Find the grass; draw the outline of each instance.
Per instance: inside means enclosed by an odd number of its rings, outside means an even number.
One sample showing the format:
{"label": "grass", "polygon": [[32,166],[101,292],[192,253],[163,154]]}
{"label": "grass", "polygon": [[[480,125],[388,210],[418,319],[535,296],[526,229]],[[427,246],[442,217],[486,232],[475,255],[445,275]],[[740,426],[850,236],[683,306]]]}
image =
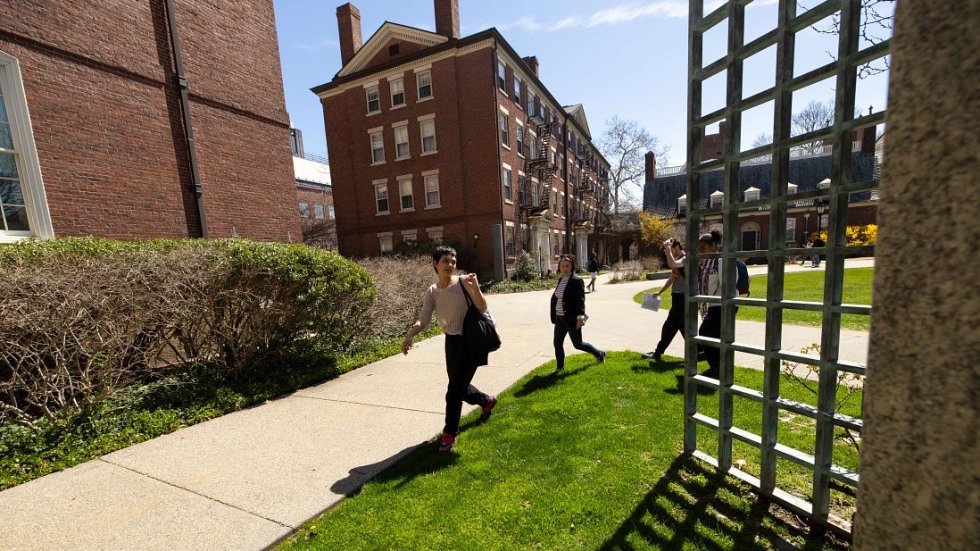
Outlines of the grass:
{"label": "grass", "polygon": [[[124,390],[90,411],[59,422],[41,422],[37,431],[10,423],[0,425],[0,490],[14,486],[171,432],[261,403],[332,378],[356,368],[399,353],[402,338],[367,343],[359,350],[350,354],[335,356],[314,346],[299,346],[287,351],[281,359],[263,364],[277,366],[275,370],[257,372],[231,381],[206,369],[178,373],[153,383]],[[432,336],[441,330],[433,323],[420,338]]]}
{"label": "grass", "polygon": [[[785,274],[784,283],[784,299],[794,301],[823,302],[824,282],[824,270],[814,270],[813,271],[791,272]],[[843,303],[870,305],[873,267],[846,269],[844,274]],[[783,309],[783,323],[795,325],[822,326],[822,311]],[[842,314],[841,319],[841,326],[847,329],[868,331],[870,327],[870,320],[868,316],[853,314]],[[766,309],[762,307],[741,306],[735,316],[739,320],[765,322]],[[753,275],[751,278],[752,298],[764,298],[768,281],[767,275]],[[662,294],[661,310],[669,310],[671,302],[670,292]],[[662,281],[644,292],[657,292],[663,285]],[[633,300],[638,304],[642,301],[642,292],[634,296]]]}
{"label": "grass", "polygon": [[[680,358],[652,363],[631,352],[615,352],[600,366],[584,353],[568,357],[563,374],[550,376],[554,361],[542,365],[504,393],[489,423],[476,424],[478,410],[466,418],[454,453],[438,454],[433,443],[426,443],[366,484],[363,488],[282,543],[279,549],[633,549],[784,549],[786,542],[808,550],[848,548],[846,543],[814,532],[731,477],[720,476],[705,464],[682,454],[683,395]],[[801,422],[780,429],[779,441],[806,449],[813,437],[813,425]],[[735,426],[758,432],[762,417],[753,406],[735,405]],[[810,493],[806,473],[787,469],[778,482],[803,497]],[[739,385],[761,388],[762,372],[738,368],[735,379]],[[699,395],[699,411],[717,411],[717,395],[710,391]],[[798,386],[786,384],[784,397],[810,403],[814,399]],[[749,457],[746,451],[736,448],[734,458]],[[709,453],[712,439],[700,434]],[[759,465],[749,460],[744,468],[750,472]]]}

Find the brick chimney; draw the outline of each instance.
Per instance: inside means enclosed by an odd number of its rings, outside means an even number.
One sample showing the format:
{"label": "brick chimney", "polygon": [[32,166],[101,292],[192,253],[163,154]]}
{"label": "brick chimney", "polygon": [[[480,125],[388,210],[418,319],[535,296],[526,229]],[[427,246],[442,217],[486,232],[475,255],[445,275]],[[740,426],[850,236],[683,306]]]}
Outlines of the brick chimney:
{"label": "brick chimney", "polygon": [[867,154],[874,154],[875,152],[877,136],[876,126],[871,126],[859,129],[855,132],[854,141],[860,142],[860,152]]}
{"label": "brick chimney", "polygon": [[336,13],[338,21],[339,38],[341,50],[342,64],[346,65],[362,46],[362,41],[360,15],[359,9],[351,3],[348,3],[338,7]]}
{"label": "brick chimney", "polygon": [[645,183],[650,183],[654,181],[656,173],[656,161],[654,153],[652,151],[648,151],[645,155]]}
{"label": "brick chimney", "polygon": [[535,77],[539,77],[539,65],[536,56],[529,56],[527,57],[521,58],[534,75]]}
{"label": "brick chimney", "polygon": [[458,0],[434,0],[436,29],[436,33],[454,39],[460,38],[460,30]]}

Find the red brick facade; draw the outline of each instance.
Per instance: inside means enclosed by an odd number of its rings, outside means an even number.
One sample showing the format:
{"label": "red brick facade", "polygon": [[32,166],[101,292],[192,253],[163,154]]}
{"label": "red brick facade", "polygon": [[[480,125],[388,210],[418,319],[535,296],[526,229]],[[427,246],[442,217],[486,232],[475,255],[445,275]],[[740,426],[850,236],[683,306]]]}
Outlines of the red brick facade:
{"label": "red brick facade", "polygon": [[[165,0],[134,2],[127,0],[67,0],[59,1],[0,3],[0,51],[18,60],[54,235],[58,236],[100,236],[116,238],[201,236],[201,223],[191,172]],[[301,240],[276,32],[271,0],[173,0],[185,76],[190,92],[190,110],[209,237],[243,236],[262,240]]]}
{"label": "red brick facade", "polygon": [[[589,224],[574,225],[587,219],[584,214],[572,218],[572,205],[593,219],[604,184],[599,178],[609,167],[594,148],[580,106],[575,116],[555,100],[529,67],[493,28],[458,40],[458,6],[454,0],[436,1],[437,34],[386,22],[366,44],[341,44],[341,51],[355,50],[333,81],[314,89],[323,103],[340,253],[357,257],[380,255],[387,240],[396,248],[401,241],[435,236],[462,249],[460,257],[472,258],[472,265],[459,267],[484,273],[493,271],[495,250],[503,253],[505,270],[514,264],[516,250],[536,248],[523,238],[522,225],[534,228],[538,245],[547,241],[543,268],[554,267],[554,250],[575,252],[572,235],[578,234],[584,252]],[[539,101],[535,104],[548,122],[554,121],[548,155],[579,167],[571,145],[581,143],[591,168],[584,171],[596,189],[591,196],[579,195],[570,179],[552,165],[553,178],[540,184],[556,192],[562,205],[544,216],[521,208],[519,172],[525,171],[529,148],[519,155],[516,140],[517,126],[537,128],[529,119],[527,97],[531,90]],[[360,36],[360,29],[345,29],[344,25],[359,25],[359,21],[346,16],[358,9],[348,3],[338,8],[340,36]],[[439,199],[436,205],[428,204],[424,177],[437,172]],[[434,120],[435,151],[423,152],[422,124]],[[396,133],[407,127],[408,155],[396,160]],[[380,133],[383,145],[383,161],[374,159],[371,132]],[[393,104],[392,88],[399,78],[404,86],[404,105]],[[419,97],[419,78],[424,75],[431,76],[431,97]],[[400,179],[411,181],[410,207],[402,204]],[[386,189],[388,210],[380,212],[375,189],[380,184]],[[509,146],[502,145],[501,114],[507,114]],[[498,60],[506,66],[504,88],[498,89],[497,74]],[[514,101],[515,73],[522,83],[520,103]],[[511,167],[510,192],[504,188],[504,165]],[[504,231],[504,239],[494,242],[491,231],[498,224]],[[377,89],[377,111],[369,105],[368,92]],[[567,128],[576,139],[572,143],[560,138]]]}

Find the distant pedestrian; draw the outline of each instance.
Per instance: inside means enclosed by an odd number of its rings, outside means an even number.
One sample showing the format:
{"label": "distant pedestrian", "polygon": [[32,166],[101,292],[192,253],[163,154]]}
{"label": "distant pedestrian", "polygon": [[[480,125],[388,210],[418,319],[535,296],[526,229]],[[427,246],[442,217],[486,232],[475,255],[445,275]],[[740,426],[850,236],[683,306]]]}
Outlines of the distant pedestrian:
{"label": "distant pedestrian", "polygon": [[[803,248],[812,248],[813,246],[813,240],[808,238],[806,242],[803,246]],[[800,262],[800,266],[804,265],[807,259],[807,254],[802,254],[801,257]]]}
{"label": "distant pedestrian", "polygon": [[455,277],[456,263],[456,252],[452,247],[438,246],[432,255],[433,267],[437,275],[437,281],[424,292],[422,308],[418,318],[408,332],[402,344],[402,351],[406,355],[412,346],[413,338],[428,326],[434,313],[445,335],[445,352],[448,383],[446,395],[445,423],[438,447],[439,452],[447,452],[453,449],[459,430],[462,402],[481,406],[481,422],[486,420],[497,403],[497,398],[482,392],[471,384],[477,368],[476,362],[470,359],[465,348],[462,333],[463,322],[469,305],[463,293],[468,293],[475,307],[482,312],[487,311],[487,302],[480,288],[476,274],[472,273]]}
{"label": "distant pedestrian", "polygon": [[587,268],[590,276],[590,281],[588,286],[588,290],[592,292],[596,290],[595,286],[597,279],[597,274],[599,270],[599,265],[595,251],[592,251],[589,259]]}
{"label": "distant pedestrian", "polygon": [[653,351],[642,355],[658,361],[678,332],[685,336],[684,319],[685,315],[686,285],[686,257],[681,241],[675,238],[670,238],[664,243],[663,248],[667,264],[671,269],[671,275],[656,295],[659,296],[667,290],[671,288],[671,305],[667,318],[662,325],[660,340]]}
{"label": "distant pedestrian", "polygon": [[563,370],[565,357],[563,345],[566,335],[570,336],[573,346],[577,349],[590,353],[597,359],[599,363],[603,363],[607,353],[582,340],[582,329],[586,323],[587,317],[585,311],[585,286],[583,280],[573,273],[573,259],[568,255],[561,255],[559,262],[559,282],[551,298],[550,313],[551,320],[554,325],[554,337],[553,341],[557,365],[556,372]]}
{"label": "distant pedestrian", "polygon": [[[722,261],[718,258],[706,258],[699,261],[698,286],[698,295],[723,296],[722,287]],[[699,308],[702,319],[698,334],[705,337],[720,338],[721,328],[721,306],[716,304],[700,303]],[[709,367],[702,375],[716,379],[720,378],[720,347],[706,345],[701,347]],[[699,254],[713,253],[717,251],[717,246],[721,241],[721,234],[716,231],[699,236],[698,247]]]}
{"label": "distant pedestrian", "polygon": [[[819,234],[818,234],[813,241],[812,248],[822,248],[826,245],[824,241]],[[819,253],[814,253],[812,256],[813,262],[811,267],[820,267],[821,258]]]}

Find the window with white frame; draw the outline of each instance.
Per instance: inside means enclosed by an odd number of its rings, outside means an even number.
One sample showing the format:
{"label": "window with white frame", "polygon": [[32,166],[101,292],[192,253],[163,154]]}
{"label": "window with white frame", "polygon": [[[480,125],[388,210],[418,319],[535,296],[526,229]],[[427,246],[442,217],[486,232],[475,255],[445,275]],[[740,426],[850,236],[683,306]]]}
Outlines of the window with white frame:
{"label": "window with white frame", "polygon": [[406,103],[404,87],[404,82],[402,78],[399,78],[389,81],[391,97],[391,104],[393,108],[396,107],[404,106]]}
{"label": "window with white frame", "polygon": [[332,205],[328,205],[328,217],[330,220],[334,220],[336,215],[335,210],[333,205],[331,204]]}
{"label": "window with white frame", "polygon": [[760,189],[753,187],[749,187],[751,188],[746,189],[744,193],[744,199],[746,202],[751,201],[760,200]]}
{"label": "window with white frame", "polygon": [[514,76],[514,102],[519,108],[523,107],[521,103],[521,89],[522,81],[516,73]]}
{"label": "window with white frame", "polygon": [[27,104],[17,59],[0,52],[0,214],[0,241],[14,241],[32,236],[53,237],[54,233],[48,210]]}
{"label": "window with white frame", "polygon": [[380,95],[378,85],[374,85],[367,88],[366,89],[367,110],[368,114],[380,112],[381,109],[380,104]]}
{"label": "window with white frame", "polygon": [[316,203],[314,206],[314,218],[323,220],[324,216],[324,205],[320,203]]}
{"label": "window with white frame", "polygon": [[786,227],[785,242],[790,243],[796,243],[796,218],[787,218],[786,223]]}
{"label": "window with white frame", "polygon": [[503,62],[498,60],[497,82],[498,87],[501,91],[506,93],[506,66]]}
{"label": "window with white frame", "polygon": [[515,134],[517,151],[519,156],[524,156],[524,127],[517,121]]}
{"label": "window with white frame", "polygon": [[425,200],[426,208],[437,208],[441,206],[440,190],[438,173],[423,173],[423,177],[425,194]]}
{"label": "window with white frame", "polygon": [[512,201],[512,172],[510,166],[504,165],[502,173],[502,178],[504,193],[504,198],[508,201]]}
{"label": "window with white frame", "polygon": [[406,159],[410,157],[410,149],[407,122],[394,127],[394,132],[396,160]]}
{"label": "window with white frame", "polygon": [[427,99],[433,97],[433,90],[431,73],[430,69],[416,73],[416,77],[418,96],[419,100]]}
{"label": "window with white frame", "polygon": [[370,144],[372,155],[372,164],[379,164],[385,162],[384,146],[383,139],[383,135],[382,130],[378,129],[370,132]]}
{"label": "window with white frame", "polygon": [[500,113],[500,121],[501,141],[503,145],[509,148],[509,116],[504,113]]}
{"label": "window with white frame", "polygon": [[528,205],[528,194],[526,174],[522,171],[518,171],[518,196],[519,204],[522,206]]}
{"label": "window with white frame", "polygon": [[417,230],[407,230],[402,232],[402,242],[411,245],[417,244]]}
{"label": "window with white frame", "polygon": [[684,213],[686,210],[687,199],[686,194],[681,196],[677,200],[677,207],[678,213]]}
{"label": "window with white frame", "polygon": [[387,233],[378,234],[379,244],[380,253],[383,255],[392,252],[393,248],[393,241],[391,232],[385,232]]}
{"label": "window with white frame", "polygon": [[505,228],[505,237],[506,255],[511,258],[516,257],[515,240],[515,228],[512,222],[508,222]]}
{"label": "window with white frame", "polygon": [[299,213],[301,217],[306,218],[310,217],[310,206],[308,202],[303,201],[299,203]]}
{"label": "window with white frame", "polygon": [[527,92],[527,113],[531,115],[535,114],[535,96],[534,92],[529,89]]}
{"label": "window with white frame", "polygon": [[527,138],[528,148],[528,158],[533,160],[533,159],[537,158],[537,138],[535,134],[529,133]]}
{"label": "window with white frame", "polygon": [[710,207],[717,207],[722,206],[724,197],[724,193],[720,191],[715,191],[710,196]]}
{"label": "window with white frame", "polygon": [[376,183],[374,187],[375,189],[376,211],[378,215],[390,213],[389,207],[387,183]]}
{"label": "window with white frame", "polygon": [[436,243],[442,243],[443,239],[443,227],[437,227],[435,228],[428,228],[426,229],[428,239]]}
{"label": "window with white frame", "polygon": [[409,211],[413,211],[414,209],[413,189],[411,176],[398,177],[398,182],[400,198],[400,208],[401,212]]}
{"label": "window with white frame", "polygon": [[422,143],[422,153],[424,154],[437,152],[435,124],[434,118],[429,118],[424,120],[420,120],[420,131]]}
{"label": "window with white frame", "polygon": [[558,205],[559,201],[558,200],[559,196],[558,195],[558,191],[552,188],[553,190],[553,202],[552,206],[553,214],[558,215]]}

